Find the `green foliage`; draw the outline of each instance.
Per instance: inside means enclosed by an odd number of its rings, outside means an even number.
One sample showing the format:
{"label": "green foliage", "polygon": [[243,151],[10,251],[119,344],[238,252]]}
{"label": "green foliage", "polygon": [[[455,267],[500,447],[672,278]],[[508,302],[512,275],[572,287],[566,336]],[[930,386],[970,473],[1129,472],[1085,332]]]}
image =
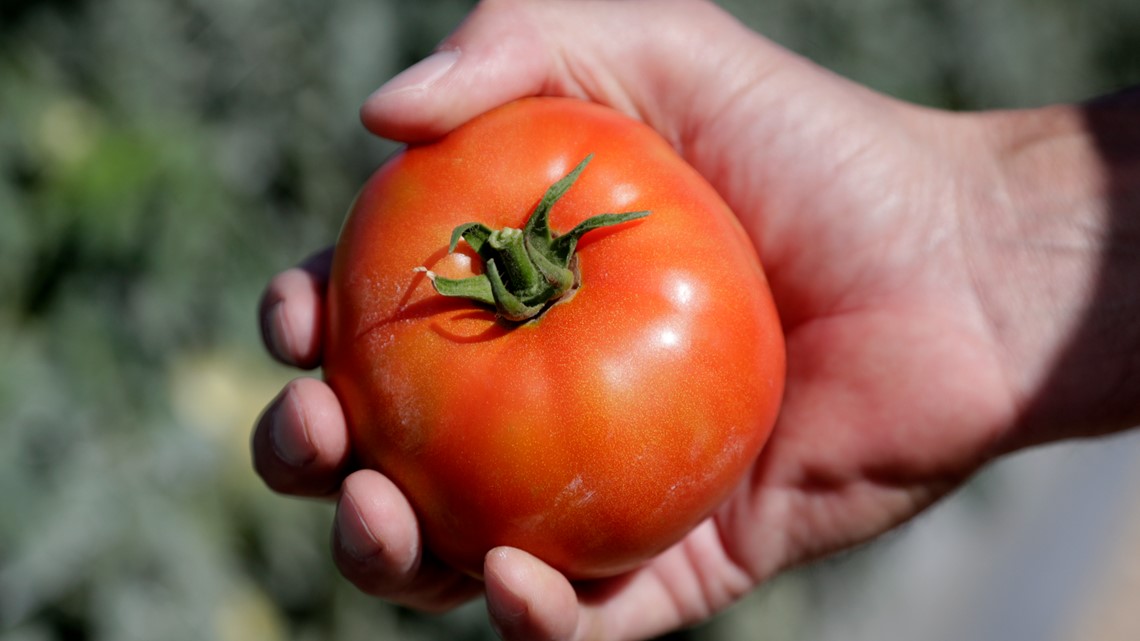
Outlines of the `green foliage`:
{"label": "green foliage", "polygon": [[[355,116],[362,98],[403,63],[432,45],[402,35],[402,26],[424,21],[423,7],[411,3],[214,1],[29,3],[0,28],[0,343],[4,365],[0,373],[0,484],[6,495],[0,518],[0,626],[10,638],[180,639],[371,638],[380,630],[395,638],[429,638],[457,621],[482,635],[471,612],[425,623],[363,597],[335,574],[326,550],[331,507],[276,497],[259,484],[248,463],[248,433],[258,411],[289,375],[260,354],[254,312],[260,291],[270,274],[333,241],[343,212],[366,176],[393,148],[364,134]],[[461,17],[465,5],[434,3],[437,34]]]}
{"label": "green foliage", "polygon": [[[384,79],[423,55],[459,20],[470,4],[462,0],[280,0],[22,1],[0,8],[0,459],[0,639],[490,639],[478,603],[443,617],[417,617],[361,595],[336,575],[326,551],[331,506],[276,497],[261,486],[248,464],[248,434],[260,408],[290,375],[262,356],[253,315],[261,288],[271,274],[331,242],[357,187],[394,147],[366,135],[357,122],[357,106]],[[756,3],[739,0],[725,4],[760,31],[846,75],[908,100],[961,108],[1027,105],[1088,96],[1140,81],[1140,6],[1132,0],[1015,2],[888,0],[847,3],[795,0]]]}

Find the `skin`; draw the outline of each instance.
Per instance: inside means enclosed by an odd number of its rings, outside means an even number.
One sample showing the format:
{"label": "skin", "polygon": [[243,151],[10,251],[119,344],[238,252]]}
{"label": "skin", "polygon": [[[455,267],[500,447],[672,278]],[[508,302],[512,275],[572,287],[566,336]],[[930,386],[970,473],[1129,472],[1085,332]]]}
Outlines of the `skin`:
{"label": "skin", "polygon": [[[484,593],[493,625],[507,639],[641,639],[705,619],[778,572],[866,541],[913,517],[997,457],[1034,444],[1117,431],[1140,422],[1140,194],[1140,107],[1135,92],[1088,103],[1009,112],[951,114],[901,103],[844,80],[752,33],[710,4],[695,1],[529,2],[500,0],[481,4],[433,56],[385,85],[362,108],[363,122],[375,134],[403,141],[432,140],[485,110],[527,95],[574,96],[616,107],[656,128],[713,185],[737,214],[765,265],[787,339],[788,375],[784,405],[769,444],[732,497],[683,541],[627,576],[578,587],[550,567],[516,548],[496,548],[485,557],[483,584],[442,566],[422,545],[413,512],[395,486],[376,471],[352,470],[343,413],[331,389],[305,377],[290,383],[258,422],[253,439],[254,465],[270,487],[283,493],[337,498],[332,552],[344,576],[371,595],[437,612]],[[287,364],[319,366],[326,253],[272,279],[262,303],[262,324],[270,352]]]}

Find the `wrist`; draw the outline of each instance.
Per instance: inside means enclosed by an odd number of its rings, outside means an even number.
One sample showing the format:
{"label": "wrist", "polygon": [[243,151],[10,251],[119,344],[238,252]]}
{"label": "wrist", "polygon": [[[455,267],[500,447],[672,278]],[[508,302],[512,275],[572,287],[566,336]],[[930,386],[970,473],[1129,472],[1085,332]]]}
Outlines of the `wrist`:
{"label": "wrist", "polygon": [[1140,424],[1140,231],[1140,109],[1108,99],[1097,104],[1056,106],[1030,110],[978,114],[974,121],[989,153],[976,167],[991,172],[974,211],[963,215],[963,236],[979,300],[987,318],[1022,416],[1011,437],[1011,448],[1060,439],[1105,433]]}

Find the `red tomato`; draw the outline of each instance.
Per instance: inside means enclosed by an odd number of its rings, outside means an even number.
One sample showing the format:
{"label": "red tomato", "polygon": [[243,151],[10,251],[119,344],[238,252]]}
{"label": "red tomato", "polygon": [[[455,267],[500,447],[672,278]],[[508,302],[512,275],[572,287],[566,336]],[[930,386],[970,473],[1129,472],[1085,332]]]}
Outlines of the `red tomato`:
{"label": "red tomato", "polygon": [[[608,577],[631,569],[675,543],[716,508],[741,480],[771,432],[782,394],[786,356],[780,324],[756,251],[731,212],[707,182],[649,127],[606,108],[570,99],[531,98],[486,113],[434,143],[410,147],[392,158],[370,179],[354,203],[337,245],[329,288],[325,375],[343,405],[360,462],[390,477],[414,505],[428,548],[449,564],[478,577],[487,550],[507,544],[528,550],[572,578]],[[596,214],[648,210],[648,217],[591,231],[577,244],[577,287],[528,322],[509,321],[483,303],[440,295],[428,276],[458,279],[485,273],[472,236],[448,250],[453,228],[476,221],[491,229],[522,228],[548,189],[589,156],[593,157],[548,213],[556,237]]]}

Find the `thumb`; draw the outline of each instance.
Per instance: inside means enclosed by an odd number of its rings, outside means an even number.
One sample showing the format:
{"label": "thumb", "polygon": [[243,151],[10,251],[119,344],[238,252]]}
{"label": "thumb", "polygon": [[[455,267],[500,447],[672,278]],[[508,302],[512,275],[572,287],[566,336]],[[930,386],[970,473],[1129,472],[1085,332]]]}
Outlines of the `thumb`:
{"label": "thumb", "polygon": [[541,34],[531,27],[532,18],[530,8],[520,3],[500,1],[481,3],[456,31],[441,43],[436,52],[388,81],[367,99],[361,110],[362,123],[372,132],[383,137],[404,142],[417,142],[437,138],[477,115],[518,98],[541,93],[548,72],[550,51]]}
{"label": "thumb", "polygon": [[361,111],[362,122],[372,133],[408,143],[435,139],[477,115],[518,98],[534,95],[577,97],[608,105],[647,122],[677,145],[681,142],[692,119],[717,111],[712,101],[733,95],[734,86],[752,82],[763,72],[756,63],[770,57],[749,55],[749,49],[778,51],[711,3],[686,1],[634,0],[623,2],[574,1],[490,0],[481,3],[435,53],[389,81],[368,98]]}

